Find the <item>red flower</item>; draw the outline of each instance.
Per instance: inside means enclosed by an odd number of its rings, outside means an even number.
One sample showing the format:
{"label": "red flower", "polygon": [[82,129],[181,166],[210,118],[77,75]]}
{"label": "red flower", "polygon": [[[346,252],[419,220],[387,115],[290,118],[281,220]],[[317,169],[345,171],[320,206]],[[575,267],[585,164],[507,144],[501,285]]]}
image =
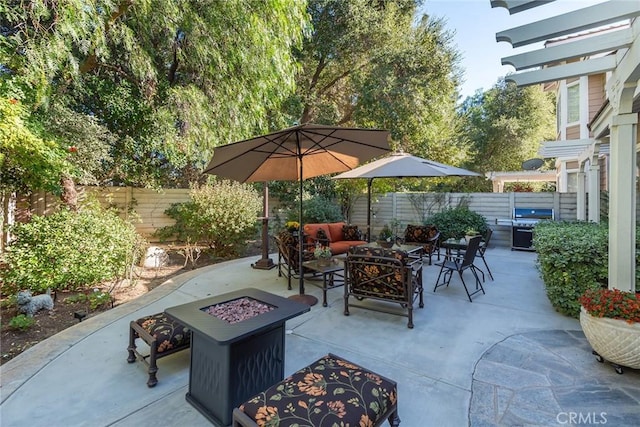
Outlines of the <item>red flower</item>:
{"label": "red flower", "polygon": [[70,146],[69,145],[68,150],[70,153],[74,153],[78,150],[76,146]]}
{"label": "red flower", "polygon": [[9,103],[14,105],[18,103],[18,100],[14,98],[10,98],[12,99],[9,99]]}
{"label": "red flower", "polygon": [[580,297],[579,301],[588,313],[595,317],[603,317],[624,320],[631,324],[632,323],[640,322],[640,301],[636,293],[630,292],[624,292],[617,289],[589,289]]}

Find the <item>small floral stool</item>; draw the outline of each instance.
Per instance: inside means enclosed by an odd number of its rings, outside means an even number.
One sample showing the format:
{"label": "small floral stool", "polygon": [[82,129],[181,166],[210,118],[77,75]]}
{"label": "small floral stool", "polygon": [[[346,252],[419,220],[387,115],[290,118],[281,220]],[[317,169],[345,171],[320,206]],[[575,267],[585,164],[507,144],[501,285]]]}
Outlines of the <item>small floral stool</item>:
{"label": "small floral stool", "polygon": [[381,426],[387,419],[392,427],[399,427],[400,421],[397,412],[397,383],[330,353],[312,364],[300,370],[240,405],[233,413],[233,427],[277,426],[282,427],[300,425],[318,427],[345,426]]}
{"label": "small floral stool", "polygon": [[[154,387],[158,382],[156,375],[158,370],[156,360],[190,347],[190,330],[184,325],[165,313],[157,313],[130,322],[130,330],[128,351],[129,355],[127,360],[130,364],[136,362],[136,357],[148,366],[148,371],[149,377],[147,383],[148,387]],[[150,347],[148,355],[144,355],[138,352],[135,342],[137,338],[141,338]]]}

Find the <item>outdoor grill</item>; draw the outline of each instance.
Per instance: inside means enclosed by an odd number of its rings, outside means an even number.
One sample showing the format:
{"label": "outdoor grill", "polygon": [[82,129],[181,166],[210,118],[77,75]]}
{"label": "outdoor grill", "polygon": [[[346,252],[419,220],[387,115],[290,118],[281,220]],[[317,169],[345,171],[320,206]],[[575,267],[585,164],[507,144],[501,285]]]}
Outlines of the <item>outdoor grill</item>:
{"label": "outdoor grill", "polygon": [[514,208],[512,222],[512,250],[536,250],[533,246],[533,228],[541,220],[554,220],[554,210],[549,208]]}

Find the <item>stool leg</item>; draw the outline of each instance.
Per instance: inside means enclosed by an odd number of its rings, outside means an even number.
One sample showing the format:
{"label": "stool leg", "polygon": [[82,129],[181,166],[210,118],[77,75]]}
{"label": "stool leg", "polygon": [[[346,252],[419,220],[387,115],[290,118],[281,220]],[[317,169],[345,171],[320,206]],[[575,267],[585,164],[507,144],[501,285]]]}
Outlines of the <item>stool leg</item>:
{"label": "stool leg", "polygon": [[158,370],[156,361],[157,355],[157,346],[158,344],[156,339],[150,344],[149,367],[148,371],[149,377],[147,383],[147,387],[153,387],[157,384],[158,380],[157,379],[156,374]]}
{"label": "stool leg", "polygon": [[137,333],[135,331],[131,326],[130,328],[129,341],[127,362],[129,363],[133,363],[136,361],[135,350],[136,348],[135,341],[138,337]]}
{"label": "stool leg", "polygon": [[401,421],[399,417],[396,409],[388,418],[389,423],[391,427],[397,427],[399,426]]}

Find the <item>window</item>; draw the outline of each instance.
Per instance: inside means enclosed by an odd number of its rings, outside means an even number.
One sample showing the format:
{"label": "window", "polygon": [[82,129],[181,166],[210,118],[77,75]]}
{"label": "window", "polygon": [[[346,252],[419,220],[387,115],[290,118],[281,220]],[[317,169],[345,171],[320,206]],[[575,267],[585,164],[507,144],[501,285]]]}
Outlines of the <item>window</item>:
{"label": "window", "polygon": [[576,83],[567,87],[567,123],[572,123],[580,121],[580,85]]}
{"label": "window", "polygon": [[576,172],[568,172],[567,175],[567,192],[573,193],[577,192],[578,186],[578,173]]}

